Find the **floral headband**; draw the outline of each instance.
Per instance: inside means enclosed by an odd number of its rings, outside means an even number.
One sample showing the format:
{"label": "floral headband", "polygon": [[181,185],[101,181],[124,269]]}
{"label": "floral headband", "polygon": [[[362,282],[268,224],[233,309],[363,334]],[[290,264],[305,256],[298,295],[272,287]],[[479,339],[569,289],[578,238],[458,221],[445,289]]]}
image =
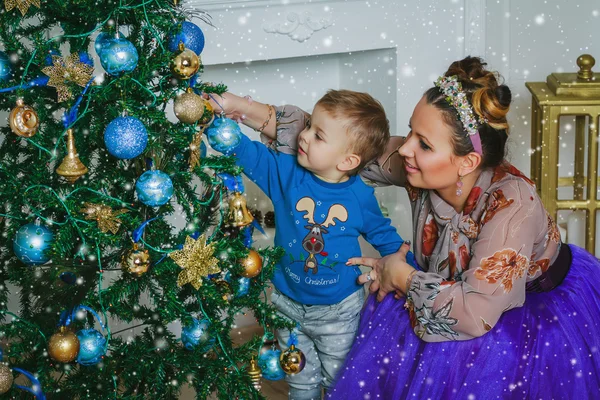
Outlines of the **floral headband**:
{"label": "floral headband", "polygon": [[457,110],[459,118],[472,143],[474,148],[477,153],[482,154],[482,148],[480,136],[478,130],[480,124],[488,123],[486,119],[481,117],[477,118],[467,98],[466,93],[462,90],[462,86],[456,75],[446,77],[441,75],[435,83],[435,84],[446,97],[446,101]]}

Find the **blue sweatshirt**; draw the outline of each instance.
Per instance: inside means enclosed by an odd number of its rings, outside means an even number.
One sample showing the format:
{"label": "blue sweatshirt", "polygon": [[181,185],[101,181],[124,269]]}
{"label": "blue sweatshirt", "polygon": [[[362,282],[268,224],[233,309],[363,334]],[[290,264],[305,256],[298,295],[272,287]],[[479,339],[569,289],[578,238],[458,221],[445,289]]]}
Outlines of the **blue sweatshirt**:
{"label": "blue sweatshirt", "polygon": [[362,271],[356,266],[345,266],[347,259],[362,255],[358,239],[360,234],[384,256],[396,252],[403,242],[396,230],[382,214],[372,188],[366,185],[357,175],[342,183],[325,182],[298,164],[296,156],[275,152],[259,142],[254,142],[243,135],[242,142],[234,149],[238,165],[244,168],[244,173],[264,191],[274,205],[276,232],[274,243],[287,251],[277,266],[272,280],[275,287],[285,295],[302,304],[320,305],[335,304],[363,287],[355,281]]}

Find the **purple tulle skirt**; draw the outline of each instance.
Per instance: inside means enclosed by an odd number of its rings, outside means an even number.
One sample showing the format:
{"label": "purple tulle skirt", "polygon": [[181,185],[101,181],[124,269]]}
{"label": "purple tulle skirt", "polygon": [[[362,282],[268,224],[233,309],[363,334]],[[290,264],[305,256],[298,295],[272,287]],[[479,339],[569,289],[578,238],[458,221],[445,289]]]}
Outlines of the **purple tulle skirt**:
{"label": "purple tulle skirt", "polygon": [[369,296],[363,311],[357,338],[334,386],[327,395],[332,399],[497,399],[600,399],[600,261],[581,248],[570,246],[573,254],[572,266],[565,280],[551,292],[528,293],[524,306],[505,312],[494,328],[484,336],[467,341],[432,343],[422,342],[413,332],[403,300],[395,300],[392,294],[379,304],[373,296]]}

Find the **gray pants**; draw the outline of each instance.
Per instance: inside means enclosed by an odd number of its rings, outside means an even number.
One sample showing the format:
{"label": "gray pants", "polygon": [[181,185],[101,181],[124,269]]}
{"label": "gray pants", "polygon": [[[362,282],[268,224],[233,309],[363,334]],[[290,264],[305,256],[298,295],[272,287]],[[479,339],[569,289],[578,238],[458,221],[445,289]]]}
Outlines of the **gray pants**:
{"label": "gray pants", "polygon": [[[293,300],[274,289],[271,299],[274,306],[280,314],[299,323],[300,327],[297,332],[298,340],[297,348],[301,350],[306,357],[306,365],[300,373],[293,375],[286,375],[286,380],[290,387],[289,400],[320,400],[322,387],[326,390],[332,385],[336,375],[342,366],[354,340],[358,328],[360,313],[365,297],[364,291],[360,289],[340,302],[332,305],[304,305]],[[282,351],[288,348],[287,342],[291,333],[287,330],[277,330],[277,338]]]}

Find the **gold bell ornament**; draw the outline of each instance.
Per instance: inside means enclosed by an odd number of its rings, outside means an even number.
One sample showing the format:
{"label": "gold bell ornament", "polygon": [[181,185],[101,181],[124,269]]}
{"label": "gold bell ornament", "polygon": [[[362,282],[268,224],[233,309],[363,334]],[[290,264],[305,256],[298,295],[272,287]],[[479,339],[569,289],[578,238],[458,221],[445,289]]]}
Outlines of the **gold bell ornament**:
{"label": "gold bell ornament", "polygon": [[254,388],[258,391],[262,390],[261,389],[261,375],[262,377],[261,371],[257,364],[256,359],[252,358],[249,366],[247,369],[247,371]]}
{"label": "gold bell ornament", "polygon": [[80,161],[77,150],[75,146],[73,131],[72,129],[67,129],[67,155],[63,159],[60,165],[56,170],[57,174],[65,178],[69,183],[73,184],[75,181],[88,172],[88,168]]}
{"label": "gold bell ornament", "polygon": [[12,369],[5,363],[0,363],[0,395],[5,393],[9,391],[13,384],[14,377],[13,376]]}
{"label": "gold bell ornament", "polygon": [[188,88],[186,92],[178,96],[177,97],[174,102],[174,112],[176,116],[181,122],[191,124],[195,123],[201,119],[204,113],[204,99],[193,92],[192,88]]}
{"label": "gold bell ornament", "polygon": [[260,274],[263,265],[263,261],[260,255],[254,249],[250,249],[247,257],[243,259],[239,260],[239,261],[243,268],[243,270],[241,273],[242,276],[248,278],[252,278]]}
{"label": "gold bell ornament", "polygon": [[51,358],[62,363],[68,363],[74,361],[78,356],[80,349],[80,344],[79,340],[74,332],[65,326],[61,326],[58,331],[50,337],[48,344],[48,352]]}
{"label": "gold bell ornament", "polygon": [[302,351],[298,349],[292,344],[289,348],[280,355],[280,365],[283,370],[286,374],[294,375],[302,371],[305,365],[306,361],[305,356]]}
{"label": "gold bell ornament", "polygon": [[254,218],[247,209],[245,196],[244,196],[239,192],[234,192],[229,201],[229,225],[236,227],[243,227],[247,226],[253,222]]}
{"label": "gold bell ornament", "polygon": [[17,101],[17,105],[12,110],[9,115],[9,122],[11,130],[18,136],[29,138],[35,135],[39,126],[39,119],[36,111],[31,107],[24,104],[23,100],[19,98]]}
{"label": "gold bell ornament", "polygon": [[133,248],[127,251],[123,256],[121,260],[121,266],[122,270],[128,272],[137,277],[141,276],[147,272],[150,266],[150,258],[149,253],[147,249],[140,249],[137,243],[133,243]]}
{"label": "gold bell ornament", "polygon": [[178,51],[174,57],[171,62],[171,71],[179,78],[184,79],[188,79],[192,77],[199,69],[201,64],[200,57],[191,50],[185,48],[184,44],[180,42]]}

